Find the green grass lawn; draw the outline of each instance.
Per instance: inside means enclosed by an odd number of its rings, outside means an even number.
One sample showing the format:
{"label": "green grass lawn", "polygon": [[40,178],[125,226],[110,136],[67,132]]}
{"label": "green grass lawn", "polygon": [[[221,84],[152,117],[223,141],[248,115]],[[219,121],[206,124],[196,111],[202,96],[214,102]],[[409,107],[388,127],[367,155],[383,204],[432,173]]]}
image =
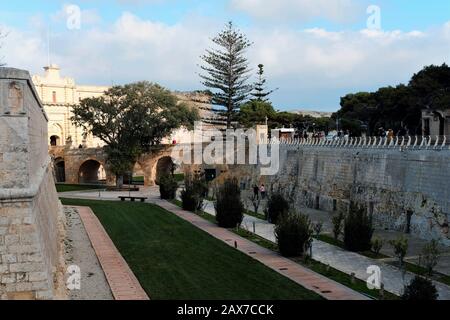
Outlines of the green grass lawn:
{"label": "green grass lawn", "polygon": [[94,186],[96,185],[81,185],[61,184],[56,184],[56,188],[58,193],[61,192],[83,191],[87,190],[104,189],[107,187],[103,185]]}
{"label": "green grass lawn", "polygon": [[200,299],[215,300],[219,299],[256,300],[279,299],[304,300],[321,299],[318,295],[309,291],[245,255],[232,248],[165,210],[151,204],[61,199],[65,205],[89,206],[95,212],[120,252],[128,263],[143,287],[152,299],[183,299],[196,300]]}

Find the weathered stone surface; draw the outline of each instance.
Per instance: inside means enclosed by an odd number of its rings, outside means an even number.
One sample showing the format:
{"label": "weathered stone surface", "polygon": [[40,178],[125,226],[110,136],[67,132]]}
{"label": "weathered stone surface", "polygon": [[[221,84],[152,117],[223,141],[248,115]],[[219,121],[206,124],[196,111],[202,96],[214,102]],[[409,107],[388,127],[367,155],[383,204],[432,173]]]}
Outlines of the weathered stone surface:
{"label": "weathered stone surface", "polygon": [[47,118],[27,71],[0,67],[0,260],[0,297],[4,299],[36,299],[53,297],[55,270],[60,261],[58,229],[58,220],[61,213],[61,206],[57,197],[47,145]]}
{"label": "weathered stone surface", "polygon": [[226,175],[235,175],[248,186],[254,184],[264,183],[273,190],[280,191],[289,198],[297,212],[303,207],[316,208],[327,211],[346,209],[351,201],[364,205],[371,212],[378,227],[399,231],[406,231],[407,227],[408,213],[410,217],[410,233],[425,239],[438,239],[450,246],[450,236],[448,227],[450,208],[450,150],[416,150],[402,151],[395,149],[333,148],[323,147],[296,147],[281,145],[280,152],[280,171],[275,176],[259,177],[260,166],[229,166]]}

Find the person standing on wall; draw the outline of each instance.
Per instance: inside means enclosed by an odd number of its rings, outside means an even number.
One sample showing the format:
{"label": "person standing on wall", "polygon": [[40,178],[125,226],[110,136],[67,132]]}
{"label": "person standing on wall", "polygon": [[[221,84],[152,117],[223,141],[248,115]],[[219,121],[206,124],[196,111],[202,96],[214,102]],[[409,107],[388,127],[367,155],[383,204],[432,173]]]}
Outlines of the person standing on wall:
{"label": "person standing on wall", "polygon": [[264,184],[262,184],[259,191],[260,191],[262,200],[265,200],[266,196],[266,189]]}
{"label": "person standing on wall", "polygon": [[255,198],[259,200],[259,189],[257,185],[254,185],[253,190]]}

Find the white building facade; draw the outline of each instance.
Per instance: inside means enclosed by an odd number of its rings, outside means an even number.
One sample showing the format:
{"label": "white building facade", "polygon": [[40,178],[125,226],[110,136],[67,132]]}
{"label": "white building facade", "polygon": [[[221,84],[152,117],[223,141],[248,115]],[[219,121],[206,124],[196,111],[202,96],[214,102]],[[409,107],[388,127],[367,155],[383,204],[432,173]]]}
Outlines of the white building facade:
{"label": "white building facade", "polygon": [[49,118],[48,128],[49,134],[49,145],[54,146],[62,146],[71,143],[73,147],[96,147],[104,145],[99,139],[88,134],[84,139],[83,130],[73,125],[70,119],[72,117],[71,106],[78,103],[82,99],[101,96],[110,87],[104,86],[81,86],[76,84],[74,78],[61,77],[59,67],[53,64],[44,68],[45,72],[44,76],[35,75],[32,79],[39,96],[44,106],[45,111]]}

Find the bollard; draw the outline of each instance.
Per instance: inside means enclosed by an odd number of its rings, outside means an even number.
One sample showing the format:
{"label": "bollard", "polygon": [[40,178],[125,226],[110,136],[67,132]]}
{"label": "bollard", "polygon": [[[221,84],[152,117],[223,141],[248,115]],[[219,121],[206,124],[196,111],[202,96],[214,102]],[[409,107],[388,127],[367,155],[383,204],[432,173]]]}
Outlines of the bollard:
{"label": "bollard", "polygon": [[236,240],[234,243],[235,249],[238,249],[238,245]]}
{"label": "bollard", "polygon": [[351,273],[351,283],[354,284],[356,283],[355,273]]}
{"label": "bollard", "polygon": [[381,282],[379,294],[379,298],[380,300],[384,300],[385,299],[384,284],[382,283]]}
{"label": "bollard", "polygon": [[257,223],[253,222],[253,233],[256,234],[256,224]]}

